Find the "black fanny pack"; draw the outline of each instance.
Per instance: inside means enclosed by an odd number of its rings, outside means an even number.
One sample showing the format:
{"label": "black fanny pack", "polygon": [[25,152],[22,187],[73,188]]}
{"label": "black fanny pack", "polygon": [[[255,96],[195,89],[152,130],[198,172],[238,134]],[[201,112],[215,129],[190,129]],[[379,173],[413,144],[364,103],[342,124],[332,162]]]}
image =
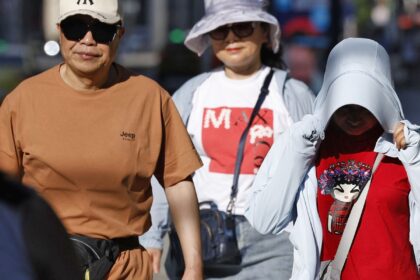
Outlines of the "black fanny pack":
{"label": "black fanny pack", "polygon": [[69,237],[74,246],[76,253],[80,260],[84,274],[84,279],[97,280],[103,280],[110,270],[121,252],[127,250],[135,249],[140,247],[138,237],[132,237],[112,239],[111,240],[99,239],[82,236],[76,236],[74,235]]}

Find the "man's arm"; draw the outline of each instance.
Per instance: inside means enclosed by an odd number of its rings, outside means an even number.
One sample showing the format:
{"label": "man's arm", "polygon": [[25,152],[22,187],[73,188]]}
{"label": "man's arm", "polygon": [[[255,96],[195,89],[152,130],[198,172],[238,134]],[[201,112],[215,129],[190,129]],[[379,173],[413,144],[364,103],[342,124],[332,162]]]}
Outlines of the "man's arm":
{"label": "man's arm", "polygon": [[201,246],[199,222],[199,214],[197,197],[194,186],[190,178],[165,189],[166,195],[174,224],[179,237],[185,262],[185,270],[183,279],[203,279],[202,270],[202,263]]}
{"label": "man's arm", "polygon": [[20,148],[16,146],[15,137],[16,133],[14,125],[16,116],[13,117],[12,108],[13,107],[12,103],[14,103],[8,95],[0,107],[0,170],[4,171],[4,172],[18,180],[20,180],[21,175],[23,171],[21,163],[21,152]]}

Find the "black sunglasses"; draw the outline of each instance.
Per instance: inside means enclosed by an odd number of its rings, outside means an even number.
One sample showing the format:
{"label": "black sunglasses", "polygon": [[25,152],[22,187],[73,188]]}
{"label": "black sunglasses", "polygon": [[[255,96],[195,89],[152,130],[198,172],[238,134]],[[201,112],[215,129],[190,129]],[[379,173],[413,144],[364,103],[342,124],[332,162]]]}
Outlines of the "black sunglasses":
{"label": "black sunglasses", "polygon": [[208,33],[211,38],[215,40],[225,40],[231,30],[238,38],[244,38],[252,35],[254,31],[256,26],[256,22],[241,22],[239,23],[235,23],[221,26],[216,29],[211,31]]}
{"label": "black sunglasses", "polygon": [[91,31],[94,40],[98,43],[103,44],[107,44],[111,43],[114,39],[116,35],[118,30],[122,26],[119,24],[107,24],[94,19],[88,20],[78,17],[68,17],[61,22],[60,25],[61,30],[66,38],[67,39],[73,41],[79,41],[84,38],[87,32]]}

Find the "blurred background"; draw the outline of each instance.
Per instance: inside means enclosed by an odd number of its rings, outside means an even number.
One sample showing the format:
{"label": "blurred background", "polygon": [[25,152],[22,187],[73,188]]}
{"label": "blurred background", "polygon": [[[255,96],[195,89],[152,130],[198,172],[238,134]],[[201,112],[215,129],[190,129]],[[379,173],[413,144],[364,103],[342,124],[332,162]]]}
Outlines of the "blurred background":
{"label": "blurred background", "polygon": [[[406,117],[420,124],[420,0],[271,0],[270,10],[278,19],[281,25],[284,57],[292,76],[304,81],[316,92],[320,88],[325,61],[330,48],[343,38],[356,36],[372,38],[382,44],[391,55],[396,88],[405,109]],[[217,66],[217,62],[212,56],[211,52],[207,52],[200,58],[185,48],[182,42],[189,30],[203,15],[203,0],[120,0],[127,31],[119,49],[118,61],[136,72],[152,77],[159,82],[171,93],[190,77],[200,72],[205,71]],[[61,60],[55,23],[58,16],[58,0],[0,0],[0,97],[4,96],[24,78],[44,70],[60,62]]]}

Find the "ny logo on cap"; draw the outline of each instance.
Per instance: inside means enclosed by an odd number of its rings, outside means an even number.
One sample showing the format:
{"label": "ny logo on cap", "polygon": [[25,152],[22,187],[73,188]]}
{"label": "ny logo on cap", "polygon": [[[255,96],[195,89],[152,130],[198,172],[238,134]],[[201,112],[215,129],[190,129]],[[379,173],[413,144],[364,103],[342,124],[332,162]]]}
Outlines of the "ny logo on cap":
{"label": "ny logo on cap", "polygon": [[[90,5],[93,5],[94,4],[93,0],[89,0]],[[86,5],[88,0],[84,0],[82,4]],[[81,0],[78,0],[77,3],[79,6],[81,4]]]}

